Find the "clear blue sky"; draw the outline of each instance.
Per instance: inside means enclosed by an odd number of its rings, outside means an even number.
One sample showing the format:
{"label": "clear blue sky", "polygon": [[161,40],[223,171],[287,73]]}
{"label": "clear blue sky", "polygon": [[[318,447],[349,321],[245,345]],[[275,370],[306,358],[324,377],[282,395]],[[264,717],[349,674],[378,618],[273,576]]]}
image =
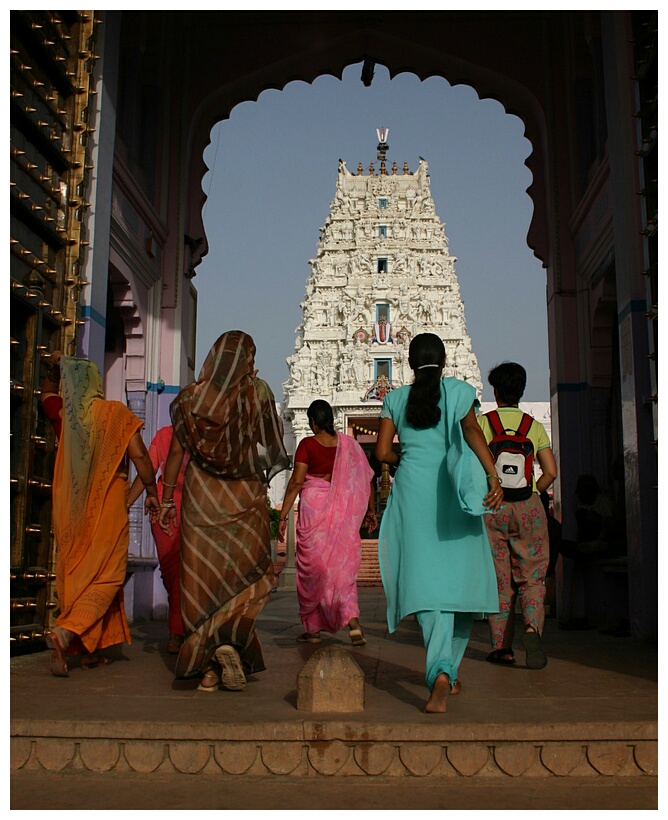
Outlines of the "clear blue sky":
{"label": "clear blue sky", "polygon": [[422,81],[410,73],[390,80],[388,71],[379,65],[370,89],[360,82],[361,64],[347,67],[341,80],[325,75],[310,84],[292,81],[283,91],[265,90],[256,102],[241,103],[214,130],[204,158],[210,170],[201,183],[208,197],[203,213],[210,251],[198,267],[194,284],[198,290],[197,373],[212,343],[226,329],[244,329],[256,339],[259,373],[270,385],[278,401],[283,399],[282,384],[289,377],[285,358],[294,352],[295,330],[301,320],[300,302],[304,299],[309,259],[316,256],[317,242],[335,192],[338,158],[345,160],[351,172],[376,160],[377,126],[390,128],[388,160],[415,172],[420,155],[428,161],[435,208],[444,226],[465,306],[466,326],[480,367],[485,401],[494,400],[485,377],[490,368],[504,359],[522,362],[528,373],[526,401],[549,401],[545,272],[525,242],[533,207],[526,190],[533,180],[524,162],[532,150],[520,118],[506,114],[499,102],[479,99],[472,87],[452,86],[439,77]]}

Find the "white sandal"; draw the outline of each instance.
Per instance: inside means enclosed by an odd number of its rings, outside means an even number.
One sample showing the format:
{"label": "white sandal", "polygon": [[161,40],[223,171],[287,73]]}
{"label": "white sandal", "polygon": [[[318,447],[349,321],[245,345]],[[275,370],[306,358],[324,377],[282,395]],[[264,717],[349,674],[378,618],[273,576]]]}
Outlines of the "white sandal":
{"label": "white sandal", "polygon": [[218,690],[220,683],[220,677],[214,669],[209,669],[204,674],[197,688],[199,691],[214,692]]}
{"label": "white sandal", "polygon": [[234,691],[240,691],[246,686],[246,680],[238,651],[232,646],[228,645],[224,645],[217,648],[215,652],[215,657],[222,669],[221,684],[226,689]]}

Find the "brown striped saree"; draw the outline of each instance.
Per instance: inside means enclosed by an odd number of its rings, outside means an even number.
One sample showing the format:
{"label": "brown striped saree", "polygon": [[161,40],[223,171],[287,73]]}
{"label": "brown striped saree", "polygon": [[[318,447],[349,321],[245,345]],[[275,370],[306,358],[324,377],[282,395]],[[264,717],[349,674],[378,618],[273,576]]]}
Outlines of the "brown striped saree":
{"label": "brown striped saree", "polygon": [[176,677],[185,678],[203,675],[217,646],[232,645],[239,652],[246,674],[264,670],[264,664],[254,622],[266,603],[274,581],[267,500],[267,481],[274,475],[290,464],[282,440],[282,424],[276,412],[274,397],[267,384],[254,376],[255,346],[251,337],[238,330],[223,334],[210,350],[197,380],[181,391],[170,408],[175,436],[190,456],[183,487],[181,522],[182,531],[181,592],[185,639],[177,660]]}

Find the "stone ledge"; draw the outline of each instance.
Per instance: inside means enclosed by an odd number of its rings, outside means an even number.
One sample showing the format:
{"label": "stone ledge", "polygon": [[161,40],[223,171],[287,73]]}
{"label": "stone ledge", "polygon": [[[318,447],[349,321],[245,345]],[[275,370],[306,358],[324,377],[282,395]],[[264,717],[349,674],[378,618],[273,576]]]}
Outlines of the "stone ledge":
{"label": "stone ledge", "polygon": [[152,741],[184,740],[189,741],[252,741],[259,743],[267,741],[309,742],[341,740],[348,743],[364,742],[372,738],[374,742],[395,744],[421,742],[444,744],[454,742],[512,743],[517,742],[551,743],[568,742],[593,743],[597,742],[658,741],[658,721],[634,721],[563,723],[521,723],[507,724],[435,722],[429,715],[416,722],[394,723],[371,721],[361,713],[359,718],[342,719],[323,712],[322,718],[297,719],[292,721],[233,723],[209,723],[52,720],[14,719],[10,720],[10,737],[22,737],[104,739],[140,739]]}
{"label": "stone ledge", "polygon": [[276,741],[251,739],[242,740],[117,738],[20,736],[11,737],[10,760],[12,770],[67,771],[75,770],[102,773],[134,772],[144,774],[156,772],[214,775],[338,776],[456,777],[463,778],[497,777],[526,778],[563,777],[643,777],[656,776],[659,744],[655,741],[622,740],[587,742],[519,742],[459,741],[443,743],[411,741],[401,743],[367,740]]}

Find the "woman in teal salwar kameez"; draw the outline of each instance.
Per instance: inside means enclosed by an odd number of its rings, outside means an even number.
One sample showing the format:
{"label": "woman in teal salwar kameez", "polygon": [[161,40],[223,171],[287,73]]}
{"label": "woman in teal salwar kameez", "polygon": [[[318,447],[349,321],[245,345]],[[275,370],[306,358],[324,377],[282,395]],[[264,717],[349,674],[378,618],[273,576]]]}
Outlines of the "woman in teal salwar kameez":
{"label": "woman in teal salwar kameez", "polygon": [[[431,697],[424,708],[425,712],[445,712],[451,689],[458,691],[458,669],[468,642],[474,618],[480,613],[498,612],[498,596],[495,572],[483,516],[486,509],[497,509],[503,498],[492,457],[475,416],[476,397],[474,387],[456,378],[441,378],[446,353],[441,338],[428,332],[414,337],[409,349],[409,362],[415,375],[413,384],[390,391],[384,400],[376,449],[379,461],[398,466],[379,532],[379,560],[386,597],[389,631],[394,632],[402,618],[414,613],[420,625],[426,649],[426,679]],[[392,450],[395,432],[399,439],[400,455]]]}

